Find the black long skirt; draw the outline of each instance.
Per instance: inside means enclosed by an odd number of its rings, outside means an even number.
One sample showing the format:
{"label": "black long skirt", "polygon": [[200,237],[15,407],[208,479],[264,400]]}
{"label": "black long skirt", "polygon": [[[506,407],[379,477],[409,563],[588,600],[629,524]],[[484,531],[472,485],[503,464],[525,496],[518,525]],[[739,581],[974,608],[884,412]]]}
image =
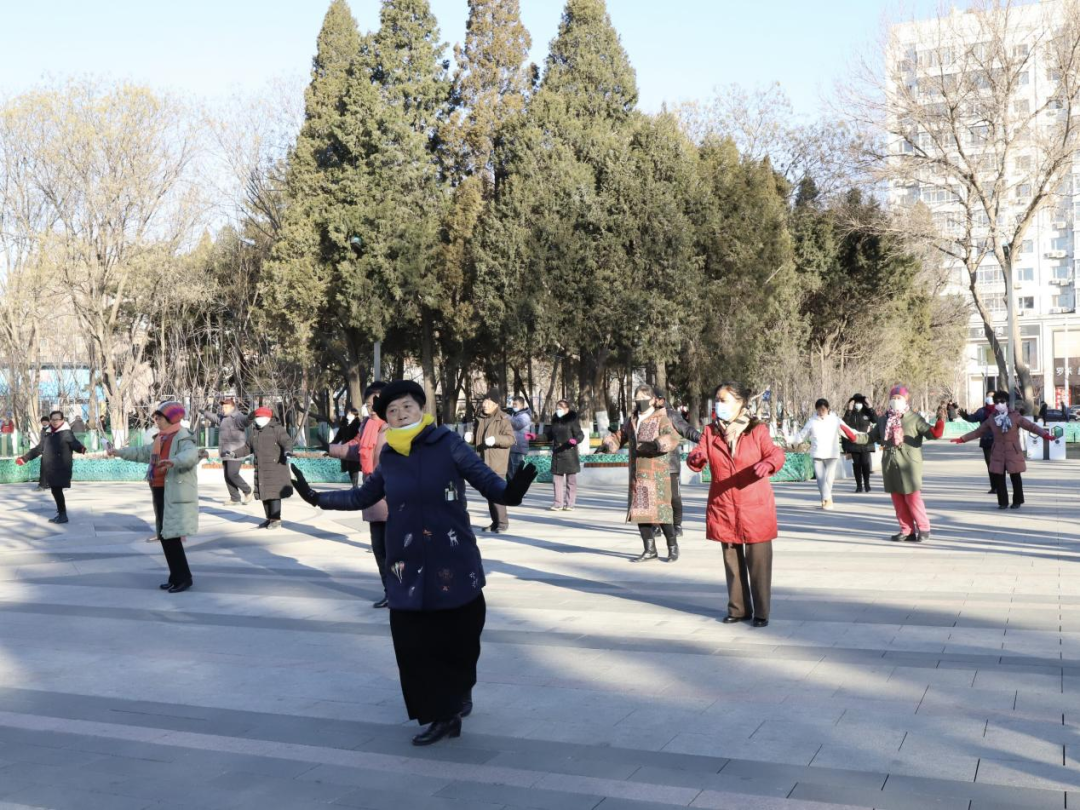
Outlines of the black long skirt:
{"label": "black long skirt", "polygon": [[459,608],[435,611],[414,611],[390,610],[390,624],[402,690],[409,717],[424,725],[440,720],[449,720],[460,711],[462,702],[476,683],[476,668],[480,653],[480,639],[486,616],[486,604],[482,592],[475,600]]}

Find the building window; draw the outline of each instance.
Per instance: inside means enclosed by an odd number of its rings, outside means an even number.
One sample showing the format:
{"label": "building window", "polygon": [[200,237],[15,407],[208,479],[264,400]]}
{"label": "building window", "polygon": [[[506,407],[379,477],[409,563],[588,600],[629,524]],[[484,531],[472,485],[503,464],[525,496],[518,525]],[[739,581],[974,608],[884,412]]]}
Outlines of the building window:
{"label": "building window", "polygon": [[1018,75],[1017,80],[1018,86],[1028,86],[1030,78],[1028,71],[1023,71]]}
{"label": "building window", "polygon": [[988,311],[994,313],[1006,311],[1005,297],[1004,294],[991,294],[982,296],[984,305]]}
{"label": "building window", "polygon": [[1073,297],[1071,292],[1067,293],[1063,293],[1052,296],[1052,307],[1058,309],[1063,309],[1068,310],[1073,308]]}
{"label": "building window", "polygon": [[1018,298],[1018,308],[1022,311],[1030,311],[1034,309],[1034,296],[1022,296]]}
{"label": "building window", "polygon": [[1021,244],[1021,253],[1031,253],[1033,250],[1033,240],[1024,240]]}
{"label": "building window", "polygon": [[1068,280],[1071,276],[1071,268],[1067,265],[1059,265],[1051,268],[1051,278],[1057,280]]}
{"label": "building window", "polygon": [[1031,191],[1031,183],[1022,183],[1016,187],[1016,193],[1017,199],[1030,199],[1032,193]]}
{"label": "building window", "polygon": [[1013,102],[1013,112],[1018,115],[1028,115],[1030,112],[1030,100],[1026,99],[1021,99]]}
{"label": "building window", "polygon": [[1062,237],[1057,237],[1051,240],[1051,250],[1069,250],[1071,238],[1067,236],[1060,236]]}
{"label": "building window", "polygon": [[976,283],[982,286],[1001,285],[1004,283],[1000,269],[997,265],[987,265],[978,267],[976,274]]}
{"label": "building window", "polygon": [[1015,279],[1016,283],[1030,282],[1034,282],[1034,268],[1028,267],[1023,268],[1015,268]]}
{"label": "building window", "polygon": [[1030,171],[1032,164],[1032,160],[1031,156],[1024,156],[1022,157],[1018,157],[1015,162],[1016,170],[1022,172]]}

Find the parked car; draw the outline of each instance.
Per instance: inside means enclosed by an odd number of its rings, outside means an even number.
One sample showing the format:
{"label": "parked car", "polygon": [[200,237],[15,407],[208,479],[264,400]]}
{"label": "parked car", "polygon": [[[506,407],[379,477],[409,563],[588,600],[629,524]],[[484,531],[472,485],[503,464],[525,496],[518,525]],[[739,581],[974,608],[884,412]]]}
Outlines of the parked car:
{"label": "parked car", "polygon": [[1070,421],[1080,421],[1080,405],[1074,405],[1069,408]]}
{"label": "parked car", "polygon": [[1063,409],[1048,409],[1045,414],[1045,420],[1047,423],[1054,422],[1061,422],[1068,421],[1069,417]]}

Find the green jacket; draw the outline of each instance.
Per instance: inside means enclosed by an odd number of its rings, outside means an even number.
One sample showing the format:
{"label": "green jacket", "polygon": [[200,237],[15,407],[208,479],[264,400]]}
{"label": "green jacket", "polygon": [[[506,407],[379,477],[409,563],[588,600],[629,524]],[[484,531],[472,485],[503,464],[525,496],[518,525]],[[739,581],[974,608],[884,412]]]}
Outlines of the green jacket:
{"label": "green jacket", "polygon": [[[193,435],[184,427],[175,434],[168,458],[174,462],[174,466],[166,472],[163,520],[161,536],[165,538],[187,537],[198,533],[198,487],[197,474],[199,462],[199,449]],[[124,460],[149,464],[152,451],[152,443],[137,447],[118,448],[118,456]]]}
{"label": "green jacket", "polygon": [[856,435],[855,444],[877,443],[883,446],[882,475],[885,492],[905,494],[921,491],[923,458],[921,449],[924,439],[937,439],[942,435],[944,423],[940,421],[940,428],[931,425],[917,412],[909,411],[902,416],[904,442],[898,446],[886,441],[888,413],[879,417],[868,433]]}

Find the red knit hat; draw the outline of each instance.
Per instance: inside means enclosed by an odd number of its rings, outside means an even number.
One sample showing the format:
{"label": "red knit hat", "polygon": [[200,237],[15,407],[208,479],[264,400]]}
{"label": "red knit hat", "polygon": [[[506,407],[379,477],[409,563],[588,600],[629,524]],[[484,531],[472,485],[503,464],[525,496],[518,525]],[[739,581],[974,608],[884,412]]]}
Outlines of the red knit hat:
{"label": "red knit hat", "polygon": [[176,424],[184,417],[186,412],[183,406],[179,402],[173,401],[161,402],[161,404],[154,414],[163,416],[170,424]]}
{"label": "red knit hat", "polygon": [[901,396],[907,399],[910,399],[910,393],[906,386],[902,385],[895,385],[890,392],[890,397]]}
{"label": "red knit hat", "polygon": [[254,417],[257,418],[261,417],[272,418],[273,416],[273,412],[271,408],[267,407],[260,407],[254,411]]}

